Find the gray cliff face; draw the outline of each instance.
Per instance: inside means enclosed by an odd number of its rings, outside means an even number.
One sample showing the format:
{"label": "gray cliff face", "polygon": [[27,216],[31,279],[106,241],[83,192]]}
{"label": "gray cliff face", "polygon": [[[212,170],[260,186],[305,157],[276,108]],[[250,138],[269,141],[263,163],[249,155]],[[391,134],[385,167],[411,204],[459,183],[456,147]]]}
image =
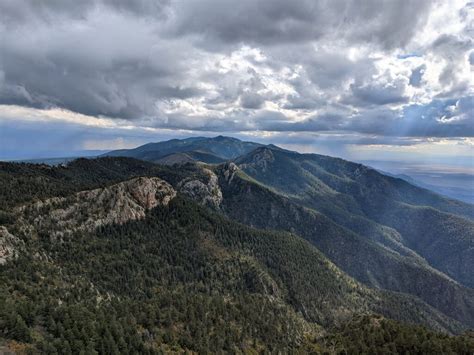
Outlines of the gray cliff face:
{"label": "gray cliff face", "polygon": [[196,179],[186,179],[180,182],[177,188],[179,192],[188,197],[192,199],[202,205],[217,209],[219,208],[223,198],[221,190],[218,183],[218,178],[215,173],[208,169],[204,168],[203,171],[207,176],[207,181],[203,181]]}
{"label": "gray cliff face", "polygon": [[155,177],[150,178],[140,177],[107,187],[81,192],[65,198],[53,198],[22,207],[18,210],[23,228],[26,233],[43,231],[53,237],[60,238],[77,230],[90,231],[100,226],[110,224],[122,224],[128,221],[144,218],[146,211],[160,205],[166,206],[176,195],[176,191],[167,182]]}

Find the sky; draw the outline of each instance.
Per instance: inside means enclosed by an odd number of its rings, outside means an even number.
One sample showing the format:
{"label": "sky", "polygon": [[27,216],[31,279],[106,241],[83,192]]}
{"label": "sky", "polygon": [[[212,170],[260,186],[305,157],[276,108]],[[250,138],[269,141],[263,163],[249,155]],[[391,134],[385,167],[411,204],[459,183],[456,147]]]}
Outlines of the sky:
{"label": "sky", "polygon": [[188,1],[122,0],[0,0],[0,159],[61,156],[74,151],[130,148],[149,142],[181,137],[226,135],[264,143],[272,143],[303,152],[315,152],[357,160],[419,161],[474,165],[474,2],[465,0],[426,1],[422,0],[306,0],[194,0]]}

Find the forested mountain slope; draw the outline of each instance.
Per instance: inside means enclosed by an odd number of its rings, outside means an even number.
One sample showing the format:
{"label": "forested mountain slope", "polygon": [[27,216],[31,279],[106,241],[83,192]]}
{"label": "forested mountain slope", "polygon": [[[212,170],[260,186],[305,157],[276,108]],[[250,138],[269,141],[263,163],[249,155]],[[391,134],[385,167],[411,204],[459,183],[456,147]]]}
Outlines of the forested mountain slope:
{"label": "forested mountain slope", "polygon": [[222,166],[215,169],[219,176],[223,197],[221,210],[231,218],[246,224],[260,228],[289,231],[298,235],[312,243],[345,272],[369,286],[412,294],[422,299],[429,304],[456,319],[474,326],[474,290],[464,287],[432,267],[422,258],[397,240],[385,238],[384,240],[371,240],[336,224],[330,219],[315,211],[297,204],[290,200],[251,180],[241,170],[235,170],[232,179],[225,177],[229,167]]}
{"label": "forested mountain slope", "polygon": [[[403,180],[384,175],[373,169],[360,164],[350,162],[342,159],[314,154],[302,154],[266,146],[258,148],[246,155],[240,157],[235,160],[250,176],[257,176],[272,186],[291,195],[300,196],[319,186],[321,189],[320,194],[329,193],[337,193],[347,195],[342,197],[354,200],[354,211],[364,212],[370,215],[391,200],[402,202],[414,205],[429,206],[445,212],[456,214],[470,218],[474,218],[474,206],[460,201],[449,199],[425,189],[410,184]],[[274,174],[277,170],[281,174]]]}
{"label": "forested mountain slope", "polygon": [[[1,293],[1,333],[4,338],[17,341],[13,346],[48,353],[64,349],[92,351],[103,353],[178,351],[186,349],[195,351],[218,350],[235,351],[310,348],[325,348],[324,329],[341,324],[359,313],[380,313],[390,318],[427,325],[438,330],[459,331],[460,325],[422,302],[407,296],[367,289],[340,271],[309,243],[291,234],[260,231],[233,222],[176,194],[168,184],[158,178],[139,178],[88,191],[70,192],[67,197],[17,205],[11,213],[15,217],[2,228],[2,242],[8,239],[10,251],[0,269]],[[92,227],[87,210],[94,211],[93,219],[102,222]],[[463,347],[468,339],[459,338],[455,343]],[[70,219],[54,219],[69,213]],[[119,219],[108,218],[114,210]],[[104,159],[108,166],[117,166]]]}
{"label": "forested mountain slope", "polygon": [[[470,336],[453,338],[407,327],[404,322],[420,324],[439,331],[458,333],[472,326],[472,289],[460,285],[429,265],[434,263],[416,250],[421,247],[436,256],[438,247],[446,248],[450,230],[459,230],[458,221],[469,224],[469,219],[434,209],[415,205],[406,196],[394,201],[419,211],[432,210],[446,230],[435,224],[418,240],[396,224],[390,225],[383,214],[371,214],[362,205],[345,203],[359,195],[350,192],[335,201],[327,211],[316,207],[316,193],[322,196],[337,187],[325,182],[301,195],[285,190],[274,181],[288,172],[278,170],[267,159],[224,164],[208,165],[191,163],[163,166],[130,158],[107,157],[98,159],[79,159],[65,166],[51,167],[45,165],[0,163],[0,257],[1,309],[0,334],[11,346],[50,353],[57,349],[82,349],[102,353],[192,351],[256,351],[278,349],[284,351],[331,351],[336,343],[343,349],[382,349],[384,345],[376,342],[380,336],[390,339],[394,347],[415,346],[426,341],[425,349],[471,349]],[[365,222],[360,230],[337,222],[333,210]],[[381,314],[395,323],[374,318],[356,318],[361,314]],[[353,184],[350,170],[340,174],[349,185]],[[413,211],[406,209],[409,216],[394,214],[399,219],[414,218]],[[436,245],[430,241],[436,231],[441,233]],[[270,149],[273,154],[292,154],[281,149]],[[303,181],[314,182],[313,175],[305,173]],[[348,276],[352,276],[377,289],[371,289]],[[464,229],[467,242],[473,238],[468,229]],[[453,201],[453,207],[461,210],[466,206]],[[375,329],[373,320],[385,326]],[[435,202],[445,207],[436,196]]]}
{"label": "forested mountain slope", "polygon": [[[474,206],[458,201],[448,199],[424,189],[412,185],[402,180],[386,176],[362,165],[348,162],[344,160],[311,154],[302,154],[263,147],[237,159],[236,163],[253,179],[286,196],[296,203],[319,211],[334,221],[358,234],[375,239],[395,239],[408,248],[412,248],[434,266],[456,280],[470,287],[474,284],[474,274],[465,272],[474,268],[474,234],[473,223]],[[452,257],[461,251],[463,258]],[[433,225],[438,225],[437,233],[432,229]],[[423,237],[423,246],[417,239]]]}

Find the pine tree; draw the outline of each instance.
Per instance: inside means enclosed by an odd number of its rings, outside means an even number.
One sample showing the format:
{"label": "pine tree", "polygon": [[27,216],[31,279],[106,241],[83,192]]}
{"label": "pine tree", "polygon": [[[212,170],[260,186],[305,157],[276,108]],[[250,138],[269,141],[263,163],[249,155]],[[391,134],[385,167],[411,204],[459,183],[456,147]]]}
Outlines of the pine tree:
{"label": "pine tree", "polygon": [[30,341],[30,331],[24,320],[21,316],[21,315],[17,314],[15,318],[14,324],[12,330],[11,329],[11,334],[13,338],[19,340],[19,341],[28,342]]}

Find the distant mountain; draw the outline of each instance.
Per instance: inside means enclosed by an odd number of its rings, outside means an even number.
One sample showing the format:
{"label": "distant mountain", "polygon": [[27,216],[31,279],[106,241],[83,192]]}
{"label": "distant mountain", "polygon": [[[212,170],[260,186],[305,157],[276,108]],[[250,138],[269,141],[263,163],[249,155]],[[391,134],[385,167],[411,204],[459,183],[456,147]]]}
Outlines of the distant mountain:
{"label": "distant mountain", "polygon": [[343,351],[385,353],[388,345],[398,351],[468,352],[474,345],[470,336],[449,337],[426,329],[457,334],[474,327],[474,221],[473,205],[446,198],[397,178],[389,177],[363,165],[316,154],[304,154],[225,137],[156,142],[133,150],[111,152],[115,155],[140,155],[142,160],[113,155],[94,159],[79,159],[58,167],[41,164],[0,162],[0,349],[6,343],[33,352],[55,353],[72,346],[87,353],[252,352],[270,351],[312,353]]}
{"label": "distant mountain", "polygon": [[179,140],[180,139],[174,139],[167,141],[155,143],[150,143],[133,149],[117,150],[106,153],[104,156],[119,156],[130,157],[155,162],[167,164],[180,163],[190,161],[199,161],[207,163],[217,163],[232,159],[249,152],[262,145],[254,142],[246,142],[230,137],[218,136],[212,138],[200,137],[196,137]]}

